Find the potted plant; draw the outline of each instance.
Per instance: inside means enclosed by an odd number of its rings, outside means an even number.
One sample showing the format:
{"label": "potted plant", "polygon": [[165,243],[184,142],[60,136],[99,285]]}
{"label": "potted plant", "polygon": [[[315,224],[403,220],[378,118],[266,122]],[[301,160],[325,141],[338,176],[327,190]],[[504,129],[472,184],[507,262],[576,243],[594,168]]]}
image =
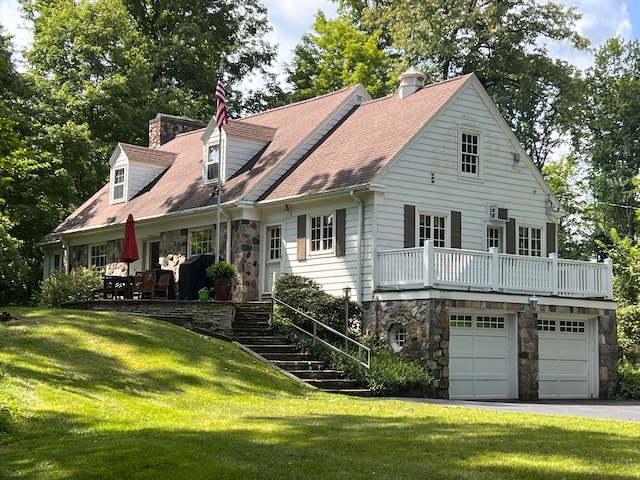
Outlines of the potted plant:
{"label": "potted plant", "polygon": [[237,277],[237,271],[234,265],[225,261],[220,261],[207,267],[206,275],[212,279],[214,286],[214,296],[215,300],[229,301],[231,297],[233,282]]}

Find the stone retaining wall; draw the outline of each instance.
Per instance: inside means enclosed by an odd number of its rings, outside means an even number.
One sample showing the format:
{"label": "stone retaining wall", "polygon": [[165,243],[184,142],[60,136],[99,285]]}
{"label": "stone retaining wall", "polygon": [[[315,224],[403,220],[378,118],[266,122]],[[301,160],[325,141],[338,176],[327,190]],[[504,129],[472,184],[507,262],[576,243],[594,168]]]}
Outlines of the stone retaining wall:
{"label": "stone retaining wall", "polygon": [[195,301],[137,300],[96,300],[98,301],[76,302],[65,304],[65,308],[100,311],[110,311],[119,313],[136,314],[164,319],[183,326],[194,326],[209,330],[213,327],[213,331],[232,338],[232,322],[235,316],[236,306],[230,302],[216,302],[212,301],[206,302]]}

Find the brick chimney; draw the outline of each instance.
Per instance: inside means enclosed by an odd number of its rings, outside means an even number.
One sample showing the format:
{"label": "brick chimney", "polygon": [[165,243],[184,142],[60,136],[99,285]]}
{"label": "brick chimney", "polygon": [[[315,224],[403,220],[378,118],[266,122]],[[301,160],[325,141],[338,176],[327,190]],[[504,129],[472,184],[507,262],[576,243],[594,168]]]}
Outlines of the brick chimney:
{"label": "brick chimney", "polygon": [[416,70],[414,67],[410,67],[409,69],[399,76],[400,84],[398,92],[399,97],[402,99],[414,93],[420,89],[424,86],[425,75]]}
{"label": "brick chimney", "polygon": [[149,148],[156,148],[175,138],[179,134],[199,129],[206,127],[206,124],[202,121],[160,113],[158,113],[155,118],[149,121]]}

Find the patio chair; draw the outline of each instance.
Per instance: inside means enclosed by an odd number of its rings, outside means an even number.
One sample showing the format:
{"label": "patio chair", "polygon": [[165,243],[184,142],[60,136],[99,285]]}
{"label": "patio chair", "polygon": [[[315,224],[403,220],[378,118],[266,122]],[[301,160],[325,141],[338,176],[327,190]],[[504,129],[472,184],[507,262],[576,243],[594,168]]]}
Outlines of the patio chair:
{"label": "patio chair", "polygon": [[147,298],[152,299],[154,298],[155,288],[155,272],[144,271],[146,272],[136,272],[134,280],[133,289],[133,297],[139,299],[143,299]]}
{"label": "patio chair", "polygon": [[157,278],[155,283],[154,290],[154,298],[158,298],[169,299],[169,293],[171,274],[169,273],[160,273]]}

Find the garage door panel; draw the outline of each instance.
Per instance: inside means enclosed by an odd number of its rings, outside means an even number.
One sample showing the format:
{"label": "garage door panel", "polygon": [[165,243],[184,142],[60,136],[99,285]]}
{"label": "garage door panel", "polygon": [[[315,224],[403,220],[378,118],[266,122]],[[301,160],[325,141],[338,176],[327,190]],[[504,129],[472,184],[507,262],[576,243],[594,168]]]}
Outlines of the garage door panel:
{"label": "garage door panel", "polygon": [[492,336],[482,335],[476,337],[473,351],[477,354],[494,354],[499,353],[503,355],[509,351],[508,344],[508,337],[504,336]]}
{"label": "garage door panel", "polygon": [[[589,346],[591,341],[587,321],[575,321],[544,320],[545,326],[550,331],[539,331],[539,397],[547,399],[556,398],[590,398],[590,351]],[[565,328],[565,324],[571,327]]]}
{"label": "garage door panel", "polygon": [[516,397],[516,386],[511,387],[512,377],[516,363],[510,347],[512,331],[504,315],[466,315],[452,315],[452,324],[450,332],[449,371],[449,398],[466,399],[506,399]]}

